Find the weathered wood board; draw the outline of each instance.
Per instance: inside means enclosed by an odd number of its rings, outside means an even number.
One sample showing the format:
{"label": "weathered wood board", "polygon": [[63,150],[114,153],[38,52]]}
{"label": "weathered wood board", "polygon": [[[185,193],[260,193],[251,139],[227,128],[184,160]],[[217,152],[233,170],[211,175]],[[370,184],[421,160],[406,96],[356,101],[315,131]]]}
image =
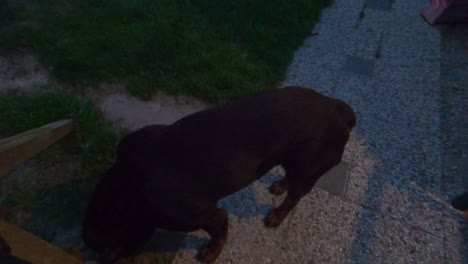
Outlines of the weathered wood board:
{"label": "weathered wood board", "polygon": [[5,175],[17,166],[27,160],[31,158],[73,131],[73,120],[60,120],[35,129],[34,129],[0,140],[0,176]]}
{"label": "weathered wood board", "polygon": [[0,236],[4,239],[11,249],[11,254],[21,259],[31,263],[54,264],[60,263],[75,264],[82,263],[79,259],[67,253],[63,250],[31,234],[12,224],[0,220]]}

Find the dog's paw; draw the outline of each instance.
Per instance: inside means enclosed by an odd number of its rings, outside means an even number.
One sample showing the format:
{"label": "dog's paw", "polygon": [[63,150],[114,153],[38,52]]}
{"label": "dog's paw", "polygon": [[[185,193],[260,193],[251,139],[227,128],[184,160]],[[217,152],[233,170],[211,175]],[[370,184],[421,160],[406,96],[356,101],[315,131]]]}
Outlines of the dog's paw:
{"label": "dog's paw", "polygon": [[264,221],[264,225],[269,228],[274,228],[279,226],[283,220],[283,218],[278,216],[275,212],[274,210],[273,210],[268,213],[269,214],[265,217]]}
{"label": "dog's paw", "polygon": [[203,246],[197,256],[197,258],[200,262],[207,263],[213,263],[217,258],[219,254],[217,251],[210,247],[209,243],[208,245]]}
{"label": "dog's paw", "polygon": [[279,196],[285,193],[286,191],[286,185],[285,187],[282,181],[275,181],[269,188],[269,192],[274,195]]}

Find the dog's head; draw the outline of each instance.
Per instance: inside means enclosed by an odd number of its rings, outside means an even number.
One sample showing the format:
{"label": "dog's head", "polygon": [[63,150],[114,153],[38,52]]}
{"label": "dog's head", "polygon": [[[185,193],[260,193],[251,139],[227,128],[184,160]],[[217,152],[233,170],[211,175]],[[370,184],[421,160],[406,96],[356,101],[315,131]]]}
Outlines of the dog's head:
{"label": "dog's head", "polygon": [[114,263],[121,258],[129,257],[135,255],[142,246],[150,239],[154,226],[154,220],[143,197],[137,193],[136,188],[132,188],[132,182],[127,180],[126,171],[119,170],[118,166],[114,166],[103,178],[97,186],[90,203],[87,209],[83,225],[82,237],[87,246],[96,252],[99,256],[100,263]]}
{"label": "dog's head", "polygon": [[[99,216],[91,214],[87,215],[83,228],[83,241],[93,250],[98,254],[100,263],[107,264],[115,263],[122,258],[127,258],[136,255],[150,238],[153,232],[153,225],[147,221],[149,215],[141,214],[134,214],[131,218],[129,214],[124,213],[110,217],[104,216],[101,211]],[[134,213],[132,209],[129,213]],[[105,222],[107,217],[108,224]],[[139,219],[143,219],[141,222]]]}

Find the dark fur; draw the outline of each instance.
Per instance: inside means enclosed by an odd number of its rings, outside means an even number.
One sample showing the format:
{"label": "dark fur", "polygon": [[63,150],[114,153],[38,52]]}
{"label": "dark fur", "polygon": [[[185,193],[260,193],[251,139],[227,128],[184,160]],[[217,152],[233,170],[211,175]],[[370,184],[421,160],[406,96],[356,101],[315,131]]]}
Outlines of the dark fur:
{"label": "dark fur", "polygon": [[206,262],[213,262],[220,253],[226,239],[228,222],[226,211],[216,208],[218,200],[243,188],[259,178],[276,165],[282,165],[286,172],[286,178],[273,184],[270,190],[274,195],[288,191],[283,203],[269,213],[265,220],[266,226],[277,226],[304,195],[308,193],[321,176],[340,162],[350,131],[355,125],[356,119],[352,108],[343,102],[317,93],[310,89],[297,87],[287,87],[246,97],[220,107],[198,112],[188,116],[169,126],[156,125],[147,127],[130,134],[120,143],[116,162],[99,183],[89,206],[84,224],[84,240],[93,249],[99,253],[103,262],[110,263],[121,257],[130,256],[146,243],[156,227],[177,231],[188,232],[202,229],[208,232],[212,239],[199,253],[199,259]]}
{"label": "dark fur", "polygon": [[11,253],[11,249],[7,242],[0,236],[0,257],[7,256],[9,256]]}
{"label": "dark fur", "polygon": [[452,205],[455,209],[466,212],[468,211],[468,192],[466,192],[453,199],[452,201]]}

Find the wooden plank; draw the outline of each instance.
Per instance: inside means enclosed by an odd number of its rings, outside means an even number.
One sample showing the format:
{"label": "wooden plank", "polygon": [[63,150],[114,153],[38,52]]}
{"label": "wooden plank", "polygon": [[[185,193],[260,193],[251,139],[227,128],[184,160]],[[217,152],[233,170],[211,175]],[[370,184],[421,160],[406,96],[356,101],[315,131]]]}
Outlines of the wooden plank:
{"label": "wooden plank", "polygon": [[17,135],[0,140],[0,176],[5,175],[17,166],[27,160],[36,155],[65,136],[71,133],[73,129],[73,120],[60,120],[35,129],[30,130]]}
{"label": "wooden plank", "polygon": [[82,262],[75,257],[70,255],[63,250],[25,231],[14,225],[0,220],[0,236],[7,242],[11,249],[11,254],[15,256],[31,263],[54,264],[58,263],[77,264]]}

